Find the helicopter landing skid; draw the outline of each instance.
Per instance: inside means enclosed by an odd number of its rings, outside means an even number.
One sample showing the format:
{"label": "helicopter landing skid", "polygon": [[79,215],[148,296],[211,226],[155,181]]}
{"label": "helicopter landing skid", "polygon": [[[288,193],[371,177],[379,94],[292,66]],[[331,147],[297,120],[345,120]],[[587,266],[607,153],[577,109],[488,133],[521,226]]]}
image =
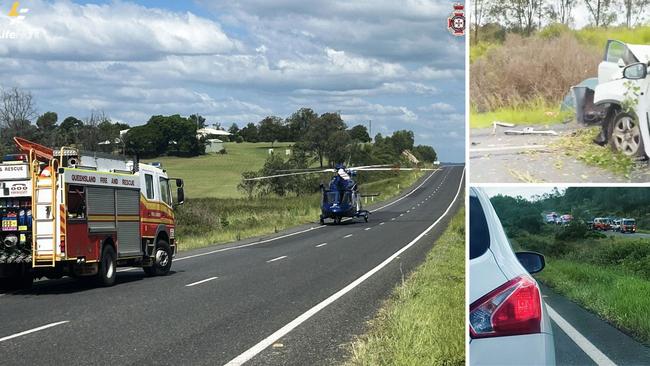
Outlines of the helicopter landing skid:
{"label": "helicopter landing skid", "polygon": [[[362,217],[366,223],[367,221],[368,223],[368,217],[369,219],[370,212],[366,210],[360,210],[350,217],[355,218],[357,218]],[[341,217],[337,217],[333,219],[335,224],[339,224],[343,221]],[[325,218],[322,214],[319,221],[320,221],[321,226],[325,224]]]}

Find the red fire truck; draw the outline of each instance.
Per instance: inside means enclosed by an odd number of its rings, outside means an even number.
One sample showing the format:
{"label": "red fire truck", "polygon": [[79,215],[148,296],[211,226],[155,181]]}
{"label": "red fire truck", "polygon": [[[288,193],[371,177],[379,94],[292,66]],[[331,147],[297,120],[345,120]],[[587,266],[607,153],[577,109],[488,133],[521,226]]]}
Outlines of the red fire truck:
{"label": "red fire truck", "polygon": [[[141,266],[148,275],[164,275],[169,272],[176,249],[174,209],[184,201],[183,180],[169,178],[164,170],[146,164],[136,163],[112,155],[82,152],[73,148],[54,150],[20,138],[14,138],[20,154],[6,156],[0,164],[0,218],[2,224],[0,235],[0,279],[8,286],[30,286],[34,278],[46,277],[52,279],[67,275],[75,277],[94,276],[101,285],[114,285],[117,266]],[[177,188],[176,203],[172,196],[170,181],[174,181]]]}

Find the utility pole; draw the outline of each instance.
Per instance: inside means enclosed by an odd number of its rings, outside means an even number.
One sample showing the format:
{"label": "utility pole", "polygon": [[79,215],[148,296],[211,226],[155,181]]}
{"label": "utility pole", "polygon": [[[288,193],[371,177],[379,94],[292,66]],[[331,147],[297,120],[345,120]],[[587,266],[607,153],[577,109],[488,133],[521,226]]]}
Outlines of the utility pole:
{"label": "utility pole", "polygon": [[372,141],[373,139],[374,141],[374,138],[372,134],[372,121],[370,120],[368,121],[369,125],[369,135]]}

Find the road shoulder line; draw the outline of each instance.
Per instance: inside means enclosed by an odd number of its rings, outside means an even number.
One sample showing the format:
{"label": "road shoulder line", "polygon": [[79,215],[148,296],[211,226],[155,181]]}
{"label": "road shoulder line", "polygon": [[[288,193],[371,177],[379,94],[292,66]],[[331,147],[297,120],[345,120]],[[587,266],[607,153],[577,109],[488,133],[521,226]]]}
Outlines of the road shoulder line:
{"label": "road shoulder line", "polygon": [[616,364],[603,353],[558,313],[546,303],[546,307],[550,317],[580,349],[599,365],[615,366]]}

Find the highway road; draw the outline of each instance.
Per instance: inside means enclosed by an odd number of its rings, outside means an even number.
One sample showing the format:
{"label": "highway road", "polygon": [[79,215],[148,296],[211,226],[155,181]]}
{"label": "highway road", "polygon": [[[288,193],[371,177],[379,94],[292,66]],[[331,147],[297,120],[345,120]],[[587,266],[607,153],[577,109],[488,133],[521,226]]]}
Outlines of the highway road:
{"label": "highway road", "polygon": [[590,312],[556,293],[549,288],[541,285],[541,290],[552,320],[556,353],[556,364],[563,365],[644,365],[650,364],[650,348],[640,343]]}
{"label": "highway road", "polygon": [[374,209],[369,223],[347,221],[341,225],[305,225],[269,238],[258,239],[182,253],[175,261],[170,276],[147,278],[140,269],[122,269],[113,288],[98,288],[70,279],[37,282],[32,290],[0,295],[0,353],[3,364],[232,364],[330,364],[346,358],[346,344],[365,330],[365,325],[401,278],[421,262],[456,210],[464,204],[464,166],[445,166],[429,175],[406,195]]}

